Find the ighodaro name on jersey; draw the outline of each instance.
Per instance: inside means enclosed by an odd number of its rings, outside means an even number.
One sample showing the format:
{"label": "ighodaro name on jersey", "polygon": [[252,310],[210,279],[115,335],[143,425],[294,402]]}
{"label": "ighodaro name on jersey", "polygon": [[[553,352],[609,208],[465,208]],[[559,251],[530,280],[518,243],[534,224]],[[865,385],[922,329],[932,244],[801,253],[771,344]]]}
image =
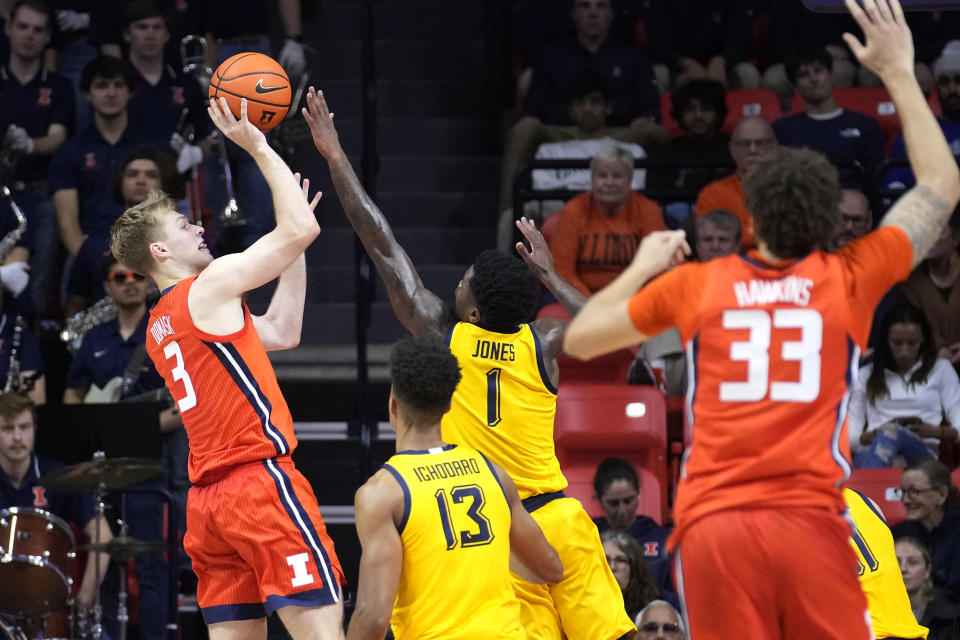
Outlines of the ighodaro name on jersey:
{"label": "ighodaro name on jersey", "polygon": [[813,280],[792,275],[778,280],[754,280],[735,282],[733,286],[739,307],[762,306],[777,303],[805,306],[809,305]]}
{"label": "ighodaro name on jersey", "polygon": [[487,340],[477,340],[475,350],[471,357],[476,357],[501,361],[507,361],[511,362],[515,361],[515,352],[514,345],[509,343],[503,343]]}
{"label": "ighodaro name on jersey", "polygon": [[413,467],[412,471],[421,482],[429,482],[435,480],[455,477],[476,474],[480,474],[480,469],[476,460],[472,459],[463,459],[449,462]]}
{"label": "ighodaro name on jersey", "polygon": [[156,343],[159,345],[166,336],[175,334],[171,324],[171,319],[169,315],[164,315],[156,319],[150,327],[150,332]]}

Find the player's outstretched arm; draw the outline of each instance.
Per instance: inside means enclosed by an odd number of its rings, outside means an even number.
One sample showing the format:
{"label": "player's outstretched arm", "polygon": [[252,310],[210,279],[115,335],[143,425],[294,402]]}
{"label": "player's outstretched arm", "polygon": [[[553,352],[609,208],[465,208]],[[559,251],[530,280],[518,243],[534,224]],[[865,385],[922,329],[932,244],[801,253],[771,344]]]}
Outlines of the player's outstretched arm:
{"label": "player's outstretched arm", "polygon": [[362,546],[359,574],[357,602],[346,636],[347,640],[382,640],[387,630],[402,571],[403,556],[402,543],[397,528],[397,523],[402,515],[403,505],[403,495],[401,487],[386,471],[381,470],[357,491],[355,498],[356,529]]}
{"label": "player's outstretched arm", "polygon": [[614,281],[590,297],[580,312],[572,321],[567,329],[564,341],[564,351],[577,358],[587,360],[643,341],[646,337],[635,328],[628,311],[629,300],[645,283],[668,268],[682,263],[690,251],[683,231],[656,231],[644,237],[633,261]]}
{"label": "player's outstretched arm", "polygon": [[336,191],[349,221],[375,266],[384,284],[394,310],[402,324],[415,336],[443,334],[447,327],[448,309],[441,299],[426,289],[410,258],[397,241],[385,217],[363,188],[339,142],[338,135],[323,95],[310,86],[307,97],[307,106],[302,113],[310,128],[315,146],[327,161]]}
{"label": "player's outstretched arm", "polygon": [[510,548],[511,552],[510,569],[529,582],[540,584],[559,582],[563,577],[564,568],[556,550],[550,545],[539,526],[524,508],[514,483],[508,474],[496,464],[491,463],[504,489],[511,511]]}
{"label": "player's outstretched arm", "polygon": [[[301,254],[280,276],[271,301],[264,315],[253,317],[253,323],[263,346],[268,351],[288,349],[296,347],[300,341],[305,305],[306,277],[305,254]],[[310,201],[309,190],[309,179],[303,179],[301,185],[304,198],[309,201],[311,210],[314,210],[321,196],[319,192]],[[300,174],[296,173],[295,178],[300,182]]]}
{"label": "player's outstretched arm", "polygon": [[914,249],[914,266],[920,263],[933,245],[960,197],[960,172],[940,128],[915,78],[913,40],[898,0],[862,0],[862,6],[855,0],[845,0],[848,9],[864,33],[865,44],[848,32],[843,37],[860,62],[880,77],[890,94],[900,118],[908,157],[918,183],[898,201],[885,217],[881,225],[897,225],[909,236]]}
{"label": "player's outstretched arm", "polygon": [[238,121],[231,113],[224,98],[219,105],[213,100],[207,110],[214,123],[222,133],[253,157],[271,189],[277,226],[244,251],[219,258],[202,271],[191,291],[197,291],[196,297],[191,294],[191,313],[195,313],[193,303],[200,299],[204,307],[214,307],[277,278],[304,252],[320,232],[320,228],[296,178],[278,154],[269,146],[263,133],[247,120],[246,99],[241,100],[241,117]]}

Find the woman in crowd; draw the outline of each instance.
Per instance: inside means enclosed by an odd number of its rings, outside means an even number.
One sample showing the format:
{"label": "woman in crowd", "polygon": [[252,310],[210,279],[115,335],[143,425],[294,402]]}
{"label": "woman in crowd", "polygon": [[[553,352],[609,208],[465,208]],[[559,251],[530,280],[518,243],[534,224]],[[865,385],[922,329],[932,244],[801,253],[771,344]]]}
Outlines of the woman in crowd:
{"label": "woman in crowd", "polygon": [[917,540],[930,551],[933,585],[943,592],[946,597],[954,601],[960,594],[960,505],[960,492],[952,485],[948,469],[936,459],[924,459],[905,469],[901,482],[902,501],[906,512],[906,520],[891,528],[896,541],[906,536]]}
{"label": "woman in crowd", "polygon": [[893,467],[898,456],[909,465],[926,458],[934,458],[942,440],[955,443],[959,433],[952,425],[960,424],[960,380],[948,361],[938,357],[929,324],[921,311],[912,305],[900,304],[891,308],[883,317],[880,335],[886,338],[878,342],[872,364],[861,368],[849,405],[849,426],[851,450],[855,453],[854,465],[858,467]]}
{"label": "woman in crowd", "polygon": [[658,598],[659,590],[654,583],[638,544],[632,537],[622,531],[608,530],[601,535],[601,540],[607,561],[622,591],[625,609],[631,619],[635,618],[648,603]]}
{"label": "woman in crowd", "polygon": [[960,640],[960,609],[937,592],[932,583],[931,576],[931,559],[929,551],[916,538],[904,537],[896,541],[895,550],[905,586],[910,599],[912,609],[918,622],[930,630],[926,640]]}

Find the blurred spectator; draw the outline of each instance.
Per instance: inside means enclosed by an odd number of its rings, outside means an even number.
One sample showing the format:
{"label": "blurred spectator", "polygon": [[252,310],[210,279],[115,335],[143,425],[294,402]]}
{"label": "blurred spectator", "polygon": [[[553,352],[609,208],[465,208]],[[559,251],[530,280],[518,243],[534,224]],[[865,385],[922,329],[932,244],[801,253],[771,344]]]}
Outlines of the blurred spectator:
{"label": "blurred spectator", "polygon": [[960,626],[958,626],[958,607],[938,593],[931,581],[931,560],[929,551],[916,539],[904,536],[898,539],[895,544],[895,550],[899,566],[915,618],[922,625],[929,629],[927,640],[956,640],[960,635]]}
{"label": "blurred spectator", "polygon": [[[82,71],[98,54],[90,38],[92,25],[91,13],[100,3],[87,0],[53,0],[50,5],[54,12],[57,27],[55,44],[56,50],[56,69],[71,81],[76,95],[83,91],[81,79]],[[79,131],[91,124],[91,109],[88,101],[80,99],[75,101],[76,126]]]}
{"label": "blurred spectator", "polygon": [[856,33],[856,26],[850,15],[833,13],[828,14],[809,11],[799,2],[788,0],[775,3],[772,19],[772,41],[774,49],[774,62],[763,72],[761,85],[776,92],[781,98],[784,109],[789,110],[795,84],[790,78],[786,67],[804,52],[813,49],[826,49],[832,63],[827,67],[830,71],[832,85],[838,87],[852,87],[858,71],[855,59],[842,40],[842,32]]}
{"label": "blurred spectator", "polygon": [[653,519],[637,513],[637,509],[640,486],[637,472],[631,463],[625,460],[611,457],[603,460],[598,467],[594,479],[595,494],[603,509],[605,516],[593,520],[601,533],[611,530],[628,533],[639,545],[646,565],[658,590],[673,595],[670,561],[666,550],[666,540],[670,533],[669,529],[659,526]]}
{"label": "blurred spectator", "polygon": [[848,184],[866,184],[865,178],[871,178],[884,157],[884,135],[879,123],[870,116],[838,107],[833,97],[833,84],[830,73],[834,60],[826,49],[814,49],[803,53],[792,63],[787,66],[788,77],[804,100],[804,112],[786,116],[777,121],[773,125],[777,140],[781,145],[798,148],[807,147],[824,154],[839,170],[841,182]]}
{"label": "blurred spectator", "polygon": [[941,11],[908,12],[906,16],[913,35],[916,61],[915,70],[918,81],[924,93],[929,93],[933,90],[935,72],[932,71],[936,60],[950,43],[960,36],[960,15],[955,11]]}
{"label": "blurred spectator", "polygon": [[[133,0],[101,0],[91,7],[91,32],[90,37],[102,54],[122,58],[128,50],[129,45],[124,36],[126,14]],[[204,3],[194,1],[188,2],[181,0],[154,0],[166,22],[172,39],[165,44],[164,58],[178,70],[183,66],[180,57],[180,41],[186,34],[200,34],[197,16],[198,6]]]}
{"label": "blurred spectator", "polygon": [[[941,107],[942,115],[938,117],[938,121],[954,155],[960,157],[960,41],[953,41],[944,49],[942,53],[933,63],[933,73],[939,103]],[[887,170],[883,178],[885,185],[892,188],[905,190],[916,183],[911,169],[907,166]],[[906,159],[906,151],[903,134],[899,133],[892,144],[889,157]]]}
{"label": "blurred spectator", "polygon": [[637,616],[644,606],[658,597],[658,590],[652,579],[637,542],[627,533],[610,529],[600,535],[606,559],[617,582],[621,589],[627,614],[633,619]]}
{"label": "blurred spectator", "polygon": [[610,0],[572,0],[572,15],[576,30],[576,39],[547,49],[534,71],[525,107],[526,114],[508,132],[504,148],[499,205],[501,212],[511,206],[510,191],[503,189],[503,185],[511,185],[516,172],[541,143],[573,139],[577,131],[572,125],[571,99],[569,92],[573,79],[585,70],[592,70],[605,78],[609,94],[607,120],[612,126],[624,128],[608,135],[621,141],[637,143],[645,149],[668,142],[669,137],[665,130],[654,122],[659,113],[659,97],[649,59],[639,47],[614,42],[609,36],[613,13]]}
{"label": "blurred spectator", "polygon": [[[5,260],[4,265],[30,260],[29,299],[42,304],[50,270],[55,259],[58,239],[54,206],[48,194],[47,179],[52,155],[66,138],[75,123],[74,91],[68,79],[48,69],[43,63],[44,48],[51,36],[50,11],[44,3],[36,0],[18,0],[12,4],[11,19],[5,30],[9,38],[9,63],[0,69],[0,128],[4,133],[0,171],[11,170],[5,181],[13,191],[13,197],[29,221],[26,233]],[[18,297],[27,280],[14,283],[4,278],[0,268],[0,278],[8,290]],[[0,233],[4,235],[18,224],[5,208]]]}
{"label": "blurred spectator", "polygon": [[[36,455],[34,450],[36,434],[35,402],[19,393],[0,393],[0,510],[13,507],[43,510],[71,523],[86,534],[91,541],[98,539],[103,543],[110,542],[112,535],[105,518],[96,516],[92,496],[88,493],[64,493],[52,491],[41,485],[40,479],[64,465]],[[110,558],[104,553],[89,553],[76,597],[77,603],[84,608],[93,607],[98,586],[97,575],[102,582]],[[29,588],[30,584],[8,585],[6,589]],[[26,534],[37,533],[27,527],[18,533]],[[49,562],[46,558],[37,558],[42,562]],[[56,540],[47,537],[43,542]],[[99,560],[99,567],[94,565]]]}
{"label": "blurred spectator", "polygon": [[736,214],[742,224],[742,248],[747,251],[756,247],[753,219],[744,202],[743,179],[749,169],[772,152],[777,147],[777,139],[769,122],[759,116],[748,116],[739,121],[733,130],[729,146],[736,168],[733,174],[709,184],[701,190],[695,205],[695,214],[699,216],[715,209],[726,209]]}
{"label": "blurred spectator", "polygon": [[163,46],[171,39],[165,17],[155,0],[132,0],[124,9],[123,36],[129,47],[129,61],[133,74],[132,95],[128,104],[128,116],[135,121],[151,123],[150,132],[156,146],[170,148],[177,156],[177,171],[183,173],[199,165],[210,148],[209,136],[213,128],[204,104],[205,96],[197,80],[166,63]]}
{"label": "blurred spectator", "polygon": [[679,612],[671,603],[661,600],[656,600],[645,606],[635,620],[639,632],[636,637],[640,640],[678,640],[684,637],[684,625]]}
{"label": "blurred spectator", "polygon": [[[555,141],[540,143],[536,150],[536,159],[579,159],[592,158],[598,151],[619,145],[630,150],[636,159],[646,157],[645,150],[639,145],[620,140],[631,137],[629,130],[623,128],[609,129],[605,125],[609,109],[607,82],[601,74],[589,69],[575,75],[569,88],[570,98],[569,108],[574,127],[542,127],[541,134]],[[585,169],[539,169],[532,172],[532,187],[539,190],[562,189],[581,191],[590,189],[590,171]],[[513,178],[520,167],[508,167],[504,157],[501,190],[501,194],[505,201],[498,227],[498,246],[503,250],[512,249],[514,213],[512,208]],[[632,189],[642,189],[645,185],[646,170],[639,169],[634,171]],[[529,158],[521,158],[524,164]]]}
{"label": "blurred spectator", "polygon": [[960,593],[960,505],[960,494],[951,481],[948,469],[939,460],[927,459],[910,466],[904,471],[901,483],[902,501],[906,511],[906,520],[892,527],[895,540],[905,537],[914,538],[930,550],[932,562],[932,578],[934,586],[941,590],[951,601],[955,601]]}
{"label": "blurred spectator", "polygon": [[658,204],[631,189],[634,161],[631,152],[619,147],[600,151],[591,161],[591,190],[572,198],[559,214],[560,218],[549,243],[558,273],[588,296],[610,283],[632,260],[642,238],[653,231],[666,229]]}
{"label": "blurred spectator", "polygon": [[[124,210],[145,200],[150,190],[160,189],[176,198],[180,196],[179,183],[173,159],[167,152],[152,146],[141,146],[127,153],[121,160],[113,178],[111,197]],[[109,249],[109,235],[97,234],[84,242],[73,263],[67,283],[67,296],[64,316],[69,317],[93,304],[105,295],[103,288],[103,260]]]}
{"label": "blurred spectator", "polygon": [[924,458],[935,457],[941,441],[954,442],[958,440],[958,430],[950,425],[960,425],[960,380],[948,361],[937,357],[929,325],[921,312],[911,305],[903,304],[892,308],[881,320],[881,334],[886,339],[878,341],[871,364],[861,368],[852,392],[848,409],[849,434],[854,466],[868,468],[896,466],[895,460],[899,455],[908,465]]}
{"label": "blurred spectator", "polygon": [[[689,166],[670,167],[650,169],[648,173],[648,188],[655,190],[665,189],[687,191],[694,195],[710,182],[723,176],[729,170],[725,167],[697,168],[699,164],[729,165],[733,163],[729,149],[729,138],[721,129],[728,112],[724,88],[718,83],[707,80],[692,80],[674,90],[671,95],[671,115],[677,122],[682,130],[682,135],[672,138],[667,145],[654,150],[655,158],[673,163],[685,163]],[[685,219],[693,209],[687,201],[665,204],[665,210],[670,218],[679,221]]]}
{"label": "blurred spectator", "polygon": [[739,219],[733,212],[723,209],[714,209],[696,218],[695,225],[694,243],[697,259],[702,262],[706,262],[715,258],[740,253],[742,237],[742,227]]}
{"label": "blurred spectator", "polygon": [[751,51],[754,11],[759,3],[754,0],[730,0],[720,3],[697,0],[672,0],[666,4],[672,39],[673,49],[668,55],[668,62],[675,75],[672,85],[679,86],[690,80],[710,79],[730,88],[758,88],[760,80],[760,74],[754,65],[748,61]]}
{"label": "blurred spectator", "polygon": [[839,217],[837,227],[831,240],[829,250],[834,251],[844,246],[851,241],[864,235],[872,228],[872,216],[869,201],[863,192],[853,189],[844,188],[841,192],[841,199],[838,206]]}
{"label": "blurred spectator", "polygon": [[[148,317],[146,303],[149,282],[142,276],[134,273],[111,256],[104,260],[104,288],[117,304],[117,317],[92,328],[84,338],[70,368],[63,400],[65,404],[88,402],[116,402],[122,399],[129,400],[148,392],[165,389],[164,383],[146,354],[145,343]],[[137,555],[135,562],[140,579],[141,617],[141,638],[156,640],[166,639],[168,572],[162,553]],[[181,529],[184,522],[186,493],[189,486],[187,475],[188,444],[180,416],[174,407],[160,412],[159,422],[163,438],[164,479],[162,488],[170,490],[176,517]],[[143,492],[134,500],[126,500],[126,514],[131,536],[143,540],[161,541],[163,537],[164,503],[158,495]]]}
{"label": "blurred spectator", "polygon": [[130,94],[130,70],[125,62],[108,56],[99,56],[83,70],[82,87],[94,111],[93,124],[62,144],[57,151],[51,164],[50,184],[59,223],[61,239],[71,256],[76,256],[85,240],[91,236],[105,235],[122,210],[110,197],[110,187],[119,160],[127,151],[148,138],[147,134],[128,118],[127,105]]}
{"label": "blurred spectator", "polygon": [[960,362],[960,285],[960,256],[957,252],[960,241],[960,208],[953,215],[936,243],[930,250],[923,261],[900,286],[902,297],[921,310],[932,328],[935,345],[939,351],[939,356],[948,359],[956,368]]}

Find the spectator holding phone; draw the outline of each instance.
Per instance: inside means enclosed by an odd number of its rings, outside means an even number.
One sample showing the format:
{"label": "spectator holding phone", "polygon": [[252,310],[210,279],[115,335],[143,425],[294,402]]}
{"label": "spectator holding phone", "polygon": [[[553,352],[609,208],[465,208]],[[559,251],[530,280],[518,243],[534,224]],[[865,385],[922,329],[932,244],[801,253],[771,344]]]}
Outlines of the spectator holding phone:
{"label": "spectator holding phone", "polygon": [[873,363],[862,368],[852,394],[849,409],[849,432],[855,467],[877,467],[900,466],[935,457],[941,441],[956,442],[959,433],[953,425],[960,425],[960,380],[948,361],[938,357],[930,326],[922,312],[910,304],[898,304],[885,314],[881,323],[881,338],[876,347]]}

